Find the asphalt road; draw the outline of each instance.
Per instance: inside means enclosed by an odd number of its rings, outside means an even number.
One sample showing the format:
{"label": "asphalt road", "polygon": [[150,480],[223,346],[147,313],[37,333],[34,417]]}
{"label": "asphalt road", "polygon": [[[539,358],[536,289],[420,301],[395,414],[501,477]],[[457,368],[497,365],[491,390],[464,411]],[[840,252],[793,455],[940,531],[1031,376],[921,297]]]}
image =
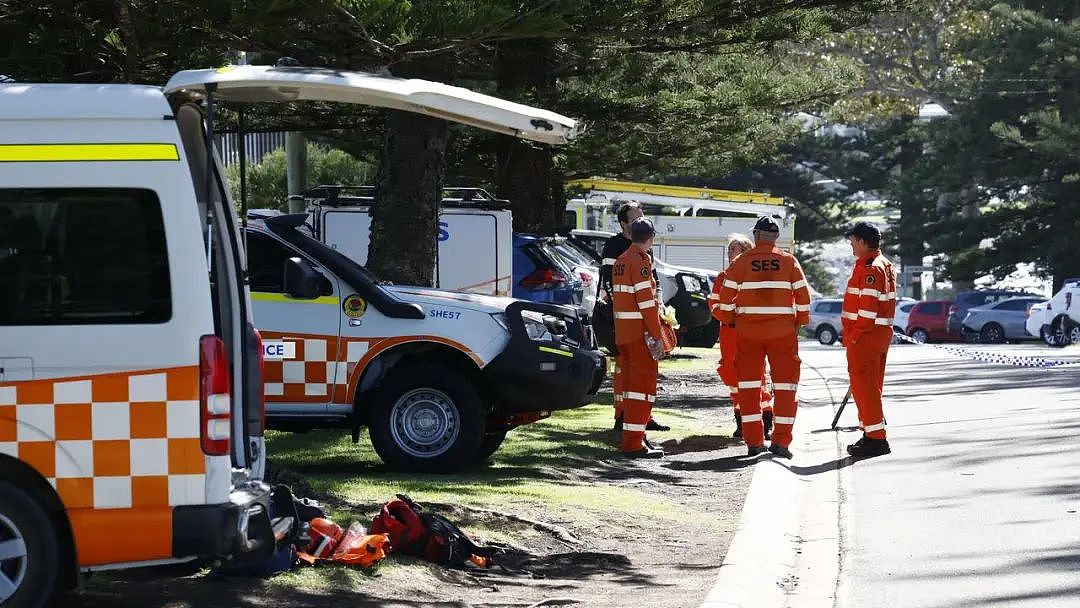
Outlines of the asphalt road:
{"label": "asphalt road", "polygon": [[[885,409],[893,455],[855,462],[842,449],[859,436],[854,404],[848,406],[835,433],[827,427],[847,385],[843,349],[804,342],[799,416],[792,462],[767,459],[757,463],[743,521],[707,606],[888,608],[1031,607],[1080,606],[1080,391],[1080,366],[1050,369],[1016,367],[972,361],[926,346],[893,346],[886,376]],[[1034,345],[971,346],[961,347],[987,353],[1045,357],[1080,362],[1080,349],[1052,349]]]}

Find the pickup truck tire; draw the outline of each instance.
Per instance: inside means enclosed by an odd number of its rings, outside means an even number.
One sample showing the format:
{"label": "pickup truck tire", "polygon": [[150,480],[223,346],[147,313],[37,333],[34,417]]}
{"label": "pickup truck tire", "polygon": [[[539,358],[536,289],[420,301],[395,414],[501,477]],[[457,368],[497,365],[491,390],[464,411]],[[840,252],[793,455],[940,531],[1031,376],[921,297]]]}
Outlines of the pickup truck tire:
{"label": "pickup truck tire", "polygon": [[837,341],[838,335],[837,331],[831,325],[823,324],[817,328],[815,335],[816,339],[823,345],[832,345]]}
{"label": "pickup truck tire", "polygon": [[482,463],[487,461],[501,446],[507,437],[508,431],[502,430],[485,434],[479,451],[474,459],[474,463]]}
{"label": "pickup truck tire", "polygon": [[708,323],[698,327],[688,329],[684,332],[679,334],[680,345],[695,348],[711,348],[716,345],[719,335],[719,322],[712,318]]}
{"label": "pickup truck tire", "polygon": [[41,608],[53,605],[53,599],[58,590],[59,559],[60,550],[55,529],[42,505],[17,486],[6,482],[0,482],[0,604],[7,608]]}
{"label": "pickup truck tire", "polygon": [[369,431],[373,447],[383,461],[392,469],[415,472],[438,473],[452,473],[474,463],[484,441],[488,408],[484,398],[467,374],[452,365],[437,362],[399,368],[384,380],[374,394]]}
{"label": "pickup truck tire", "polygon": [[1075,323],[1064,314],[1054,319],[1050,326],[1049,335],[1052,338],[1046,342],[1052,346],[1063,347],[1072,344],[1080,344],[1080,324]]}

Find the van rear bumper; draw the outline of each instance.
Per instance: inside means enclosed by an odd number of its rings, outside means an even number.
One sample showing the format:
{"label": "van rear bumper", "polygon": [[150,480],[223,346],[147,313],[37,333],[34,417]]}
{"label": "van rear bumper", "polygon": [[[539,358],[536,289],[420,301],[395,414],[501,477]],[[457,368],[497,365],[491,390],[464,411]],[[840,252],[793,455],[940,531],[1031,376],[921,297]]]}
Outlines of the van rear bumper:
{"label": "van rear bumper", "polygon": [[245,486],[232,490],[229,503],[206,505],[181,506],[173,508],[173,530],[172,553],[175,558],[197,557],[206,558],[217,558],[248,553],[269,552],[274,551],[274,539],[269,513],[270,490],[268,485],[259,481],[250,481]]}

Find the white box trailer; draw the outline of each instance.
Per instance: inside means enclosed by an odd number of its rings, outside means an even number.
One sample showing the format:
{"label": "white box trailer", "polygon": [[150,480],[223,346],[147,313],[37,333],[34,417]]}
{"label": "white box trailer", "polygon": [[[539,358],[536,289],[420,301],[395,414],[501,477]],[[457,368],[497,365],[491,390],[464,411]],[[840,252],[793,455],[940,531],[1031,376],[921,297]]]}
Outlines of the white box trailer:
{"label": "white box trailer", "polygon": [[584,190],[582,196],[569,200],[566,209],[567,228],[621,232],[617,216],[618,207],[627,202],[638,202],[646,216],[654,221],[657,232],[653,251],[657,258],[669,264],[694,267],[720,271],[728,267],[727,246],[731,235],[737,233],[749,235],[758,217],[765,215],[774,215],[782,226],[778,246],[789,251],[794,247],[795,212],[780,198],[757,193],[639,183],[600,179],[573,180],[566,185]]}
{"label": "white box trailer", "polygon": [[[435,287],[446,290],[508,297],[512,290],[512,216],[509,202],[497,199],[480,188],[447,188],[440,206],[438,234],[430,237],[438,239]],[[370,238],[371,210],[375,204],[374,188],[369,186],[320,186],[305,193],[314,234],[317,239],[362,265],[366,265]]]}

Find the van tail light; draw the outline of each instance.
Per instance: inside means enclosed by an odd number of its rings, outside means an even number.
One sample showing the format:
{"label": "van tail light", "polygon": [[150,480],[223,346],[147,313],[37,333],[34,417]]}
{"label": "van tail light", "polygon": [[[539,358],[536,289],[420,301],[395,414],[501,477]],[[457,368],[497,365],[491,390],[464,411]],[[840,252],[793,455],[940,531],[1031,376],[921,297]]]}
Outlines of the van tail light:
{"label": "van tail light", "polygon": [[535,291],[564,288],[569,282],[568,277],[562,272],[549,269],[537,270],[525,277],[520,283],[522,286]]}
{"label": "van tail light", "polygon": [[266,428],[265,377],[266,379],[265,366],[265,352],[262,339],[261,334],[258,330],[253,328],[254,333],[258,349],[259,375],[259,380],[258,384],[259,390],[258,397],[259,411],[260,435],[264,433]]}
{"label": "van tail light", "polygon": [[230,391],[229,365],[224,342],[217,335],[207,335],[200,338],[200,438],[202,451],[209,456],[225,456],[230,454],[231,418],[232,405]]}

